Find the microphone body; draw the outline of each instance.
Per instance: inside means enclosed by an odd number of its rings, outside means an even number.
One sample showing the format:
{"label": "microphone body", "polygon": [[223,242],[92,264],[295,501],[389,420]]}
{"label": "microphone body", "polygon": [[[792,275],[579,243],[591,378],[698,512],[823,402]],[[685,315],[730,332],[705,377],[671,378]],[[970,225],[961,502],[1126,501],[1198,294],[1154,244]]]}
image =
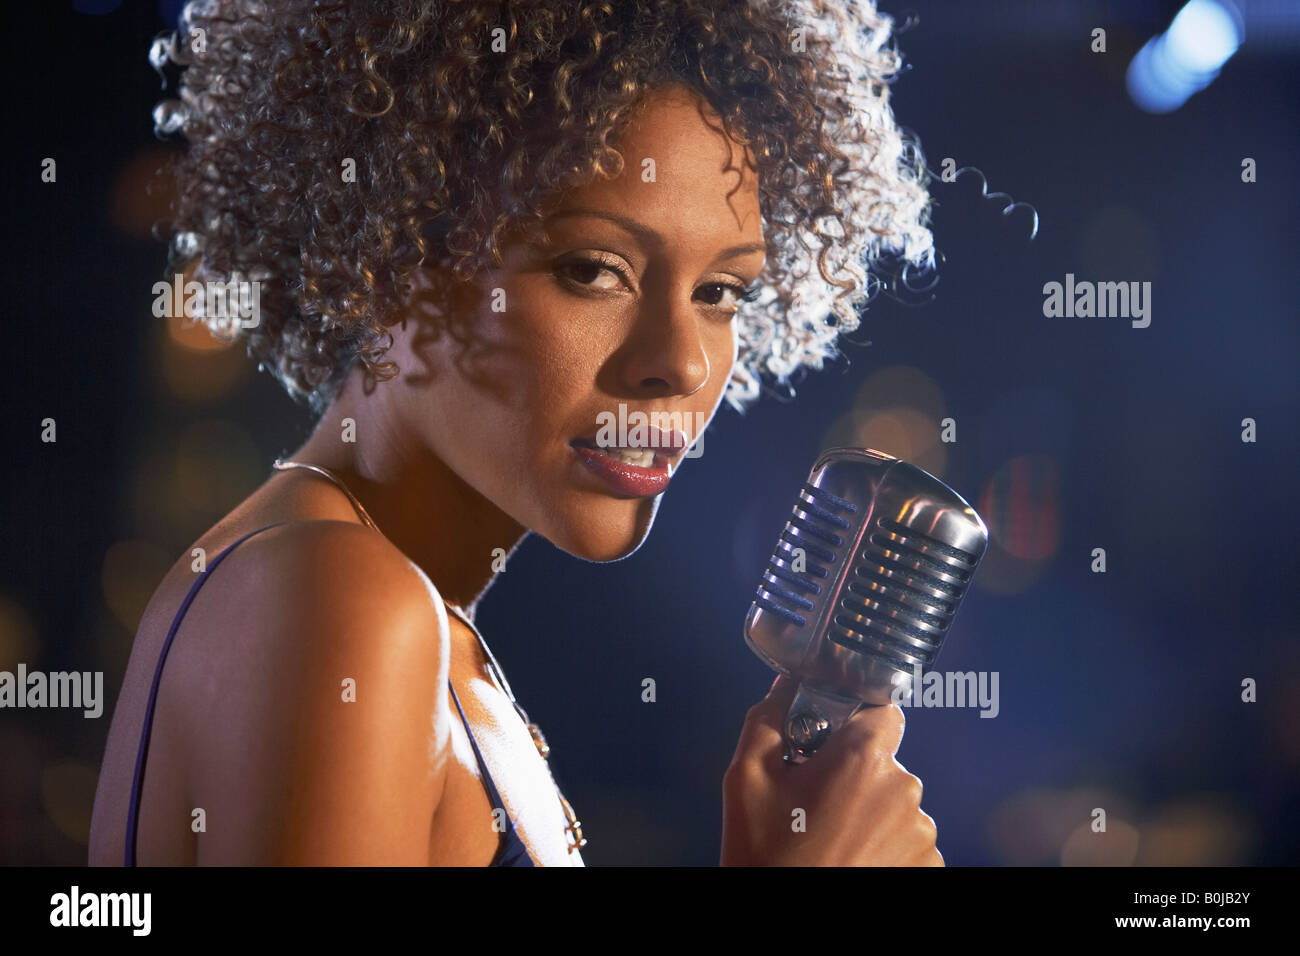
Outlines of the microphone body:
{"label": "microphone body", "polygon": [[914,465],[875,450],[844,447],[823,451],[810,472],[760,582],[743,629],[748,646],[772,668],[800,682],[785,723],[788,762],[803,763],[861,706],[902,702],[912,695],[914,670],[931,667],[987,547],[987,527],[968,503],[940,480]]}

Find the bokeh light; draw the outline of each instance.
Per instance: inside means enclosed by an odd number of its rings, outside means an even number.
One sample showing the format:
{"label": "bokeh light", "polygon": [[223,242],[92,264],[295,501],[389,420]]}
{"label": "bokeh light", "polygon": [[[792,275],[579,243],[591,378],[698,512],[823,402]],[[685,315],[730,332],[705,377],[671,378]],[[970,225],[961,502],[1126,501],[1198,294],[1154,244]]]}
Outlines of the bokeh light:
{"label": "bokeh light", "polygon": [[1189,796],[1160,809],[1144,822],[1136,863],[1142,866],[1234,866],[1246,864],[1254,829],[1247,815],[1225,796],[1216,794],[1199,794]]}
{"label": "bokeh light", "polygon": [[[1083,787],[1075,789],[1027,789],[1007,798],[990,813],[988,820],[988,834],[994,850],[1004,864],[1024,866],[1052,865],[1061,863],[1064,849],[1080,827],[1088,829],[1090,835],[1101,837],[1106,834],[1090,834],[1094,808],[1106,809],[1108,830],[1134,817],[1132,802],[1115,791],[1097,787]],[[1115,840],[1112,847],[1124,841]],[[1071,859],[1083,859],[1080,854]]]}
{"label": "bokeh light", "polygon": [[1113,815],[1108,815],[1105,831],[1095,831],[1090,822],[1081,823],[1070,833],[1061,849],[1060,862],[1061,866],[1132,866],[1137,856],[1140,837],[1138,829],[1128,822]]}
{"label": "bokeh light", "polygon": [[[153,318],[165,332],[159,336],[157,346],[158,369],[165,387],[172,396],[195,403],[210,403],[234,392],[245,383],[251,373],[251,365],[241,344],[216,337],[204,323],[184,314],[184,284],[193,278],[195,263],[190,263],[181,274],[179,283],[172,277],[172,299],[179,295],[181,302],[172,302],[165,318]],[[158,281],[168,281],[160,275]],[[150,298],[151,313],[154,300]]]}
{"label": "bokeh light", "polygon": [[1059,480],[1055,461],[1047,455],[1029,454],[1016,457],[1005,463],[984,485],[980,494],[979,512],[989,526],[990,536],[1009,554],[1027,561],[1041,561],[1056,552],[1060,539]]}
{"label": "bokeh light", "polygon": [[270,467],[245,427],[223,420],[207,419],[189,424],[165,446],[157,446],[144,455],[135,471],[131,495],[132,525],[155,540],[186,544],[221,517],[242,497],[266,477]]}
{"label": "bokeh light", "polygon": [[173,462],[173,490],[184,509],[198,521],[209,524],[221,517],[244,495],[250,492],[269,472],[269,464],[264,462],[255,441],[244,427],[229,421],[210,419],[195,422],[185,427],[176,438]]}
{"label": "bokeh light", "polygon": [[[1115,866],[1239,866],[1247,862],[1255,831],[1248,815],[1225,795],[1210,793],[1190,795],[1154,809],[1143,809],[1116,791],[1091,786],[1072,789],[1029,789],[1008,798],[989,815],[989,839],[1002,862],[1010,865]],[[1094,831],[1094,808],[1106,810],[1105,832]]]}
{"label": "bokeh light", "polygon": [[61,833],[83,846],[88,844],[94,799],[98,776],[95,770],[83,764],[72,762],[51,764],[43,770],[41,780],[41,795],[43,807],[47,815]]}
{"label": "bokeh light", "polygon": [[1168,30],[1146,43],[1134,58],[1127,73],[1128,90],[1134,102],[1149,113],[1166,113],[1178,108],[1191,96],[1212,82],[1228,59],[1236,52],[1245,36],[1240,12],[1233,4],[1222,0],[1190,0],[1176,15]]}
{"label": "bokeh light", "polygon": [[[202,320],[193,318],[184,314],[184,284],[192,279],[193,269],[187,269],[182,275],[183,279],[178,302],[166,319],[167,334],[171,342],[180,347],[184,352],[215,353],[232,351],[235,343],[218,338],[213,334]],[[177,294],[173,292],[173,299],[178,298]],[[177,288],[173,280],[173,289]]]}
{"label": "bokeh light", "polygon": [[136,239],[152,240],[154,226],[169,215],[169,205],[174,192],[174,181],[170,173],[171,165],[178,154],[176,150],[160,146],[149,146],[137,153],[117,174],[112,189],[109,219],[115,228]]}
{"label": "bokeh light", "polygon": [[870,376],[857,392],[852,407],[835,421],[822,438],[822,447],[850,446],[875,449],[907,461],[937,476],[942,476],[948,464],[947,450],[940,440],[940,423],[945,416],[943,394],[934,380],[917,368],[902,365],[884,368]]}
{"label": "bokeh light", "polygon": [[0,774],[0,866],[28,863],[42,854],[41,835],[42,816],[39,801],[39,772],[42,756],[48,754],[49,744],[35,733],[27,730],[13,719],[0,720],[0,752],[3,756],[3,770]]}
{"label": "bokeh light", "polygon": [[104,556],[101,574],[102,590],[105,602],[117,622],[134,633],[153,592],[174,561],[163,548],[151,542],[139,540],[123,540],[110,545]]}
{"label": "bokeh light", "polygon": [[1118,204],[1112,204],[1099,209],[1084,225],[1079,243],[1079,278],[1104,276],[1127,280],[1152,280],[1160,273],[1162,258],[1159,238],[1151,221],[1130,207]]}
{"label": "bokeh light", "polygon": [[16,601],[6,596],[0,595],[0,670],[13,671],[19,662],[31,663],[36,655],[38,647],[35,625],[26,609]]}
{"label": "bokeh light", "polygon": [[1024,593],[1036,583],[1060,546],[1059,474],[1054,458],[1044,454],[1032,453],[1011,458],[983,484],[975,508],[989,528],[989,544],[975,580],[976,586],[990,593],[1008,595]]}
{"label": "bokeh light", "polygon": [[[162,349],[159,371],[166,389],[173,397],[196,403],[210,403],[238,390],[251,374],[252,364],[245,356],[243,350],[221,342],[211,335],[203,325],[182,319],[168,318],[160,321],[167,323],[169,344]],[[202,340],[212,343],[211,347],[197,345]],[[184,345],[175,340],[182,335],[186,338]],[[189,325],[182,331],[181,325]]]}

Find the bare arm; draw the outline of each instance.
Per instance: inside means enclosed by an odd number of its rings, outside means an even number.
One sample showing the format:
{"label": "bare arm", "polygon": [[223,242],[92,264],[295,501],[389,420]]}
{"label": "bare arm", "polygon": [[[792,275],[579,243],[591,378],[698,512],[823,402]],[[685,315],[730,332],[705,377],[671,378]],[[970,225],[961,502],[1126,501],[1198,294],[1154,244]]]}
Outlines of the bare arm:
{"label": "bare arm", "polygon": [[358,525],[342,522],[310,522],[273,530],[246,553],[232,586],[242,605],[230,610],[229,647],[222,651],[232,673],[215,675],[202,707],[190,711],[214,717],[192,728],[191,790],[197,805],[207,802],[207,832],[199,837],[198,863],[222,865],[427,865],[431,822],[444,786],[449,743],[447,684],[449,642],[445,609],[428,579],[384,539]]}

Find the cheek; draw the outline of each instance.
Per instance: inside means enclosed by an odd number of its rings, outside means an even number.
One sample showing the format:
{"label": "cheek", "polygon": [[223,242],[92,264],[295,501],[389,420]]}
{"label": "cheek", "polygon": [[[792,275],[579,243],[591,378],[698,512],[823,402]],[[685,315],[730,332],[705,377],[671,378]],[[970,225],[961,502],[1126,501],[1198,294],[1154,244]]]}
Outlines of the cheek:
{"label": "cheek", "polygon": [[526,275],[497,281],[505,294],[496,298],[503,311],[493,311],[492,284],[465,334],[448,336],[440,363],[448,372],[446,391],[455,393],[443,407],[456,416],[455,421],[475,423],[465,436],[477,447],[492,447],[496,461],[503,456],[551,466],[568,448],[556,438],[573,430],[575,418],[590,406],[597,375],[612,343],[606,340],[613,327],[609,321],[597,321],[583,303],[555,288],[546,276]]}
{"label": "cheek", "polygon": [[557,295],[542,288],[543,280],[535,277],[490,287],[471,320],[460,330],[446,337],[441,350],[441,365],[482,411],[485,405],[497,405],[517,411],[561,398],[564,390],[583,380],[595,343],[571,302],[561,302]]}
{"label": "cheek", "polygon": [[546,273],[527,273],[516,277],[508,291],[510,309],[493,317],[513,346],[525,352],[527,367],[524,377],[531,401],[539,405],[538,413],[562,416],[574,406],[586,407],[595,388],[600,370],[618,345],[619,324],[609,313],[610,305],[568,294]]}

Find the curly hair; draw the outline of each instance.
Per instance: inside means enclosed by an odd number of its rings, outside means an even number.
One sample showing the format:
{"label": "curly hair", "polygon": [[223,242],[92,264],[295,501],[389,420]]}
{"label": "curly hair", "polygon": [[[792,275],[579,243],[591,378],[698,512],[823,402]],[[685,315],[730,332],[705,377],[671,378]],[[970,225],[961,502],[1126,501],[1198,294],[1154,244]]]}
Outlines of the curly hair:
{"label": "curly hair", "polygon": [[[934,265],[927,169],[916,139],[895,125],[888,91],[902,57],[889,43],[894,21],[865,0],[416,0],[195,0],[183,10],[178,32],[156,38],[150,58],[159,73],[169,59],[183,68],[178,94],[153,111],[158,134],[182,132],[189,146],[177,163],[169,269],[192,268],[198,282],[258,280],[261,321],[250,330],[204,316],[220,338],[246,338],[248,354],[319,414],[358,361],[380,382],[398,374],[384,356],[413,272],[425,261],[445,264],[464,283],[500,260],[501,240],[512,227],[541,221],[541,207],[552,195],[623,167],[610,142],[650,88],[665,82],[683,83],[704,96],[731,138],[753,150],[768,257],[756,299],[740,306],[738,359],[725,398],[739,412],[758,395],[764,374],[783,384],[801,365],[821,369],[879,287],[875,267],[888,255],[928,269]],[[348,159],[356,164],[352,182],[342,172]]]}

